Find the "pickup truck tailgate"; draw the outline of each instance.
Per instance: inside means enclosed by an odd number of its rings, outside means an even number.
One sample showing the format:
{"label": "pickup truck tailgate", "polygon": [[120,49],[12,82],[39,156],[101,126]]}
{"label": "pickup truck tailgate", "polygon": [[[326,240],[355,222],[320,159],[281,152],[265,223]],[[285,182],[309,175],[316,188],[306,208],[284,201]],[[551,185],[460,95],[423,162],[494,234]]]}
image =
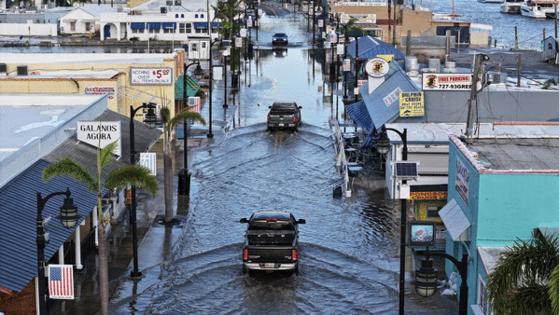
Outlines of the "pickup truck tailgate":
{"label": "pickup truck tailgate", "polygon": [[257,263],[264,263],[268,262],[281,263],[292,263],[292,246],[281,247],[273,246],[275,247],[267,246],[248,246],[248,262]]}

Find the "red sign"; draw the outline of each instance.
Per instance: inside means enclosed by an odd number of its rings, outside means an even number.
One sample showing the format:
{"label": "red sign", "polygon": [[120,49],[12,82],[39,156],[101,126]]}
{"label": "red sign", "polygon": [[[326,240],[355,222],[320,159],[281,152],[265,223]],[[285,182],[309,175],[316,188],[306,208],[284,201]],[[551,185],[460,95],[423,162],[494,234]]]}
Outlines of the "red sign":
{"label": "red sign", "polygon": [[410,200],[446,200],[447,198],[447,192],[445,191],[427,191],[425,192],[410,192]]}

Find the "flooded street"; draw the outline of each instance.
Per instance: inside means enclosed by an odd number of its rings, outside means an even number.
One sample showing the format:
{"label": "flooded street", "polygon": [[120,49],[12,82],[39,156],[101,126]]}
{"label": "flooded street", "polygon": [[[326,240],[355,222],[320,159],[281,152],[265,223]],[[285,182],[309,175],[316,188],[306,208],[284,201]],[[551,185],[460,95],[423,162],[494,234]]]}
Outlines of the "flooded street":
{"label": "flooded street", "polygon": [[[193,194],[188,215],[182,226],[165,231],[164,262],[144,269],[145,278],[138,282],[123,280],[111,299],[111,313],[121,314],[395,314],[398,310],[398,237],[399,209],[394,201],[385,200],[384,191],[371,192],[357,189],[351,199],[332,199],[332,189],[342,181],[336,171],[332,138],[327,122],[332,110],[331,104],[322,102],[320,64],[311,65],[304,21],[285,14],[281,17],[263,17],[259,38],[262,50],[260,56],[252,63],[251,86],[243,80],[238,96],[241,127],[220,138],[211,146],[192,152]],[[288,209],[298,218],[306,219],[307,224],[300,227],[300,270],[298,275],[262,274],[251,277],[241,272],[241,252],[245,226],[237,221],[261,209]],[[293,100],[303,107],[303,125],[297,133],[283,132],[267,133],[265,122],[268,105],[277,100]],[[454,302],[438,295],[428,299],[420,299],[411,294],[412,285],[408,284],[406,314],[454,314]],[[286,31],[290,40],[300,44],[288,48],[285,56],[275,56],[267,47],[273,32]],[[215,120],[223,119],[221,107],[223,90],[215,91]]]}

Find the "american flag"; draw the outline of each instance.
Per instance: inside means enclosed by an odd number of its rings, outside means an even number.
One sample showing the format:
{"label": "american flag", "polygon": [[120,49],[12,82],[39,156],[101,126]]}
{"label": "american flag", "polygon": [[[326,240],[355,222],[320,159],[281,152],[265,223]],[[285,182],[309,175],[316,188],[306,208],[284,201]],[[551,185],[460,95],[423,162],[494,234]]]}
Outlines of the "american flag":
{"label": "american flag", "polygon": [[73,265],[49,265],[49,297],[52,299],[74,299],[74,290],[73,269]]}

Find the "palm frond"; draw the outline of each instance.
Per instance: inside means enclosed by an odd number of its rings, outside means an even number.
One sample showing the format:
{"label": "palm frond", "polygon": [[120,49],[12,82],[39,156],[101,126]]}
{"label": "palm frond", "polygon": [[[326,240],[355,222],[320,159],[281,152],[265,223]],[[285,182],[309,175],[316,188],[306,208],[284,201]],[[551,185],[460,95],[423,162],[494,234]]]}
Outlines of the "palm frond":
{"label": "palm frond", "polygon": [[43,170],[43,180],[46,182],[50,181],[53,177],[60,176],[67,176],[72,178],[84,184],[90,191],[97,192],[97,182],[93,176],[83,167],[76,162],[68,158],[64,158],[51,164]]}
{"label": "palm frond", "polygon": [[171,130],[175,127],[177,123],[184,121],[182,120],[198,122],[204,125],[206,123],[204,119],[199,113],[187,111],[183,111],[179,113],[178,113],[172,118],[167,122],[168,128]]}
{"label": "palm frond", "polygon": [[[512,310],[510,301],[513,295],[517,295],[521,292],[526,295],[529,292],[535,292],[526,289],[544,285],[545,286],[553,270],[559,264],[559,243],[555,237],[544,235],[538,235],[535,233],[533,238],[527,241],[519,240],[508,250],[502,254],[494,271],[489,278],[488,288],[489,298],[494,308],[496,314],[508,313]],[[546,293],[544,297],[546,299],[548,308],[550,306],[548,296]],[[530,299],[526,296],[522,296],[527,300]]]}
{"label": "palm frond", "polygon": [[551,301],[551,303],[552,309],[554,314],[559,314],[559,263],[554,269],[551,274],[549,279],[548,288],[548,294]]}
{"label": "palm frond", "polygon": [[109,144],[105,147],[101,149],[100,149],[99,153],[100,159],[100,168],[103,169],[113,161],[113,153],[115,149],[116,149],[118,145],[118,141],[116,141]]}
{"label": "palm frond", "polygon": [[141,189],[145,189],[153,195],[157,194],[158,184],[156,177],[150,174],[150,171],[145,167],[138,165],[127,165],[111,171],[106,178],[106,186],[110,189],[122,188],[130,186],[134,186]]}
{"label": "palm frond", "polygon": [[[547,286],[534,284],[534,285],[522,287],[514,291],[513,295],[508,299],[508,311],[504,314],[525,315],[546,315],[550,314],[550,302],[549,297],[547,294]],[[495,311],[494,314],[502,314],[504,313]]]}

